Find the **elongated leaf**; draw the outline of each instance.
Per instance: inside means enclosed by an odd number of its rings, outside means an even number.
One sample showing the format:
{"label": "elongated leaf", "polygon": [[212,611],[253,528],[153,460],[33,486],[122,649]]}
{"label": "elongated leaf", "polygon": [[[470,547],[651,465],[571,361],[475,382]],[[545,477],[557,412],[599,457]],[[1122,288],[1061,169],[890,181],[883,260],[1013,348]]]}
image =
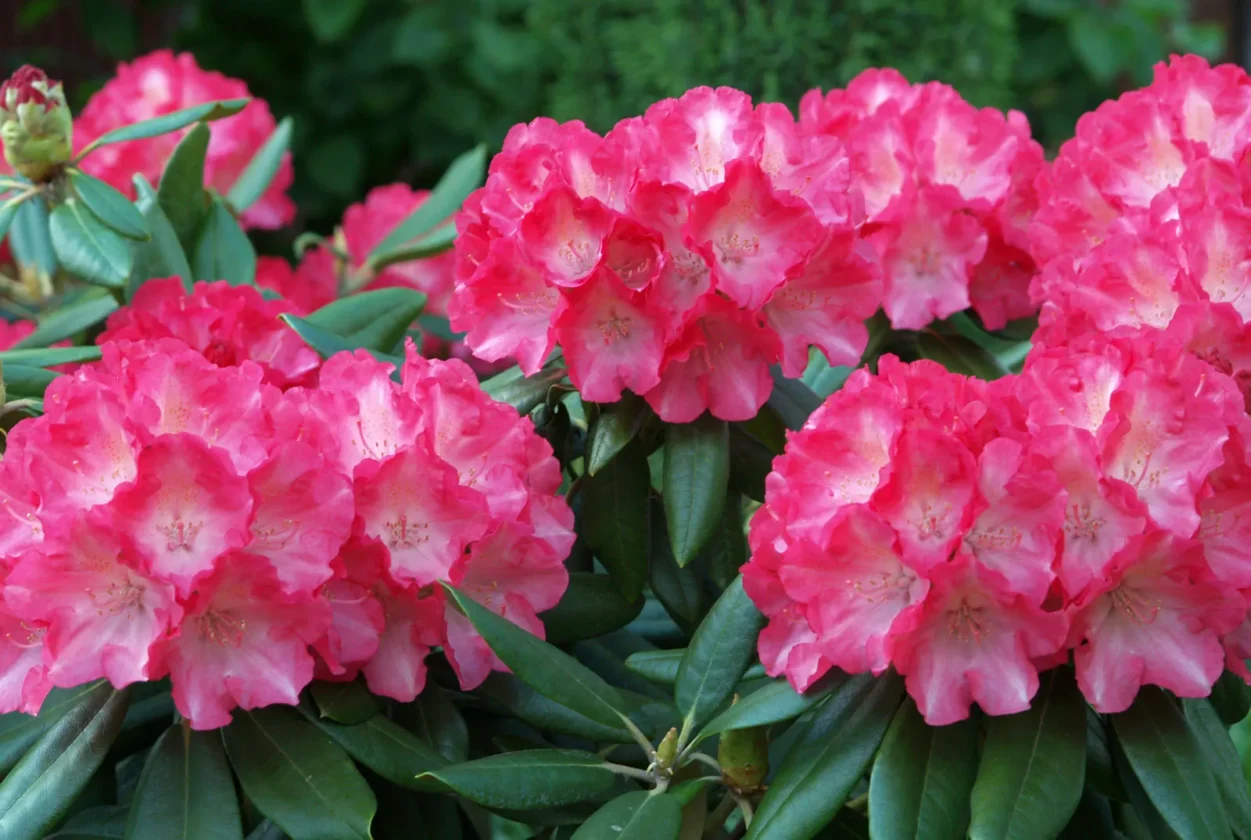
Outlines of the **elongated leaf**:
{"label": "elongated leaf", "polygon": [[380,271],[392,265],[428,258],[447,251],[453,247],[457,233],[454,225],[448,224],[421,238],[378,257],[370,263],[374,271]]}
{"label": "elongated leaf", "polygon": [[128,246],[121,236],[108,228],[77,199],[69,198],[52,212],[49,224],[49,233],[58,261],[68,270],[86,281],[110,287],[119,287],[125,284],[132,268],[132,257]]}
{"label": "elongated leaf", "polygon": [[864,773],[899,706],[903,695],[902,679],[889,673],[875,680],[849,680],[815,715],[796,746],[778,770],[757,810],[747,835],[748,840],[805,840],[814,836],[833,817]]}
{"label": "elongated leaf", "polygon": [[149,235],[147,225],[141,213],[127,197],[109,184],[79,170],[70,170],[69,179],[78,197],[90,212],[100,221],[122,236],[139,240],[147,239]]}
{"label": "elongated leaf", "polygon": [[1214,685],[1209,699],[1212,706],[1226,726],[1233,726],[1246,718],[1251,711],[1251,687],[1239,676],[1227,668]]}
{"label": "elongated leaf", "polygon": [[481,184],[486,164],[486,147],[481,145],[457,158],[443,175],[429,196],[412,214],[402,221],[370,251],[369,260],[374,261],[399,248],[419,237],[432,231],[457,210],[469,194]]}
{"label": "elongated leaf", "polygon": [[320,717],[311,709],[301,705],[301,710],[309,720],[329,736],[360,763],[392,782],[407,787],[413,787],[415,778],[420,774],[444,766],[447,762],[432,748],[414,735],[384,716],[377,715],[362,723],[354,725],[342,725]]}
{"label": "elongated leaf", "polygon": [[731,427],[730,438],[730,483],[731,487],[749,498],[762,502],[764,498],[765,478],[771,470],[774,454],[761,442],[744,431],[737,424]]}
{"label": "elongated leaf", "polygon": [[786,378],[778,366],[771,368],[774,386],[768,401],[769,407],[773,409],[790,430],[799,430],[821,403],[821,398],[800,381]]}
{"label": "elongated leaf", "polygon": [[664,506],[673,556],[679,566],[687,566],[710,540],[724,509],[729,477],[729,457],[728,423],[706,414],[692,423],[667,426],[665,439],[663,482]]}
{"label": "elongated leaf", "polygon": [[838,689],[846,680],[846,676],[837,672],[832,672],[803,694],[796,692],[785,679],[778,679],[744,697],[717,716],[700,732],[696,742],[725,731],[767,725],[796,718]]}
{"label": "elongated leaf", "polygon": [[940,363],[951,372],[972,376],[989,381],[1006,375],[1010,372],[994,356],[965,337],[958,335],[941,334],[931,331],[926,331],[918,334],[917,345],[922,357]]}
{"label": "elongated leaf", "polygon": [[1119,779],[1115,766],[1110,737],[1102,717],[1087,706],[1087,727],[1086,742],[1087,746],[1086,773],[1086,785],[1106,797],[1122,802],[1128,801],[1128,796]]}
{"label": "elongated leaf", "polygon": [[1086,763],[1086,730],[1085,707],[1070,668],[1061,666],[1040,676],[1040,686],[1029,710],[1015,715],[990,717],[981,764],[972,793],[972,814],[969,836],[974,840],[1055,836],[1067,822],[1081,797]]}
{"label": "elongated leaf", "polygon": [[[329,358],[338,352],[349,352],[359,348],[351,340],[316,325],[303,318],[289,314],[282,314],[279,318],[293,329],[298,335],[324,358]],[[396,367],[396,375],[403,362],[402,358],[375,351],[370,351],[373,356],[381,361],[389,362]]]}
{"label": "elongated leaf", "polygon": [[17,215],[23,201],[31,200],[25,197],[21,201],[17,201],[18,192],[0,192],[0,241],[4,238]]}
{"label": "elongated leaf", "polygon": [[947,726],[928,726],[910,698],[901,706],[884,738],[872,771],[869,795],[872,835],[875,840],[892,840],[896,838],[926,838],[930,840],[963,840],[970,818],[969,799],[977,771],[978,728],[974,720],[969,719]]}
{"label": "elongated leaf", "polygon": [[672,796],[644,791],[636,791],[616,798],[599,809],[572,835],[572,840],[676,840],[682,824],[682,803]]}
{"label": "elongated leaf", "polygon": [[569,735],[597,742],[618,743],[633,743],[633,737],[619,726],[605,726],[550,699],[512,675],[493,672],[479,688],[479,692],[497,703],[514,716],[537,729]]}
{"label": "elongated leaf", "polygon": [[126,285],[126,300],[131,300],[140,286],[149,279],[176,276],[180,277],[186,290],[191,291],[192,270],[175,231],[159,205],[155,191],[140,174],[134,177],[137,195],[136,206],[142,214],[150,236],[149,240],[131,243],[133,265],[130,277]]}
{"label": "elongated leaf", "polygon": [[306,321],[343,337],[352,345],[388,354],[404,337],[407,331],[417,319],[426,303],[426,294],[399,286],[360,293],[334,301],[307,316]]}
{"label": "elongated leaf", "polygon": [[0,779],[6,774],[41,736],[45,731],[76,707],[87,693],[100,686],[98,682],[72,689],[54,689],[45,699],[37,716],[16,712],[0,716]]}
{"label": "elongated leaf", "polygon": [[8,840],[38,840],[54,826],[68,810],[102,764],[110,746],[120,730],[128,702],[128,692],[115,690],[105,682],[86,692],[75,706],[49,728],[0,784],[0,836]]}
{"label": "elongated leaf", "polygon": [[0,370],[0,380],[4,383],[6,391],[11,396],[42,398],[47,386],[60,374],[42,368],[25,365],[11,364],[0,362],[3,366]]}
{"label": "elongated leaf", "polygon": [[685,654],[685,648],[668,650],[646,650],[633,653],[626,658],[625,663],[627,668],[652,682],[670,686],[676,681],[682,658]]}
{"label": "elongated leaf", "polygon": [[417,777],[417,783],[435,789],[449,789],[485,807],[524,811],[564,806],[591,799],[611,789],[616,781],[614,775],[603,760],[595,754],[569,750],[544,750],[521,751],[492,756],[423,773]]}
{"label": "elongated leaf", "polygon": [[252,710],[236,710],[233,722],[222,731],[229,759],[249,800],[294,840],[370,840],[370,824],[376,809],[376,799],[346,753],[327,735],[289,710],[277,706]]}
{"label": "elongated leaf", "polygon": [[1186,840],[1229,836],[1231,831],[1213,773],[1197,738],[1172,700],[1163,690],[1152,686],[1143,686],[1129,710],[1112,716],[1114,730],[1128,762],[1150,800],[1170,827]]}
{"label": "elongated leaf", "polygon": [[37,197],[21,203],[11,223],[9,239],[15,259],[20,266],[35,266],[42,275],[50,277],[56,273],[58,266],[56,255],[51,240],[49,230],[49,210],[43,198]]}
{"label": "elongated leaf", "polygon": [[229,767],[218,736],[210,732],[193,732],[184,724],[171,727],[159,738],[149,754],[134,797],[126,832],[126,840],[241,840],[243,833],[239,808]]}
{"label": "elongated leaf", "polygon": [[83,346],[79,347],[38,348],[19,350],[0,351],[0,363],[7,365],[23,365],[35,367],[46,367],[64,364],[94,361],[101,358],[101,348],[97,346]]}
{"label": "elongated leaf", "polygon": [[208,282],[223,280],[234,286],[255,284],[257,257],[254,247],[222,199],[214,198],[200,228],[196,244],[192,252],[192,267],[195,280]]}
{"label": "elongated leaf", "polygon": [[1184,699],[1182,703],[1185,717],[1197,739],[1206,762],[1212,771],[1231,826],[1239,837],[1251,838],[1251,794],[1241,768],[1239,756],[1226,727],[1208,699]]}
{"label": "elongated leaf", "polygon": [[448,762],[462,762],[467,759],[469,750],[469,736],[466,723],[457,708],[448,698],[444,691],[434,686],[428,686],[413,703],[393,707],[393,719],[402,726],[422,739]]}
{"label": "elongated leaf", "polygon": [[636,436],[648,414],[648,408],[644,400],[627,391],[619,402],[603,406],[588,434],[587,443],[587,471],[593,477],[605,466]]}
{"label": "elongated leaf", "polygon": [[633,603],[640,598],[646,580],[648,555],[650,474],[647,459],[640,443],[634,441],[594,477],[587,480],[578,525],[582,538],[603,564],[625,599]]}
{"label": "elongated leaf", "polygon": [[725,591],[712,607],[696,632],[682,660],[675,686],[675,698],[680,711],[690,720],[694,731],[703,726],[731,696],[735,686],[746,670],[756,649],[756,639],[765,621],[744,590],[741,575]]}
{"label": "elongated leaf", "polygon": [[250,100],[244,99],[221,100],[205,103],[148,120],[137,122],[106,132],[90,144],[76,156],[75,160],[81,160],[99,146],[133,140],[153,137],[179,130],[196,122],[209,122],[231,116],[242,110]]}
{"label": "elongated leaf", "polygon": [[208,126],[202,123],[197,125],[182,138],[167,162],[158,184],[157,199],[160,207],[174,231],[185,254],[195,254],[199,230],[209,210],[210,200],[204,186],[204,168],[210,133]]}
{"label": "elongated leaf", "polygon": [[495,400],[511,405],[522,415],[529,414],[532,410],[545,401],[551,388],[565,379],[567,372],[563,365],[549,365],[530,377],[523,377],[519,368],[509,369],[481,383],[483,390]]}
{"label": "elongated leaf", "polygon": [[363,723],[378,714],[382,710],[381,702],[369,691],[360,679],[342,682],[314,681],[310,687],[310,693],[316,705],[320,717],[340,724],[351,725]]}
{"label": "elongated leaf", "polygon": [[102,293],[55,311],[47,317],[41,320],[36,330],[13,346],[12,350],[21,350],[49,347],[103,321],[113,312],[119,308],[115,298]]}
{"label": "elongated leaf", "polygon": [[286,117],[278,123],[274,131],[249,162],[247,166],[228,191],[227,200],[230,206],[237,212],[241,213],[249,208],[264,195],[280,166],[289,146],[294,123],[290,117]]}
{"label": "elongated leaf", "polygon": [[617,692],[597,675],[571,657],[483,607],[450,586],[444,585],[446,590],[495,653],[513,672],[516,676],[548,698],[605,726],[620,728],[623,703]]}
{"label": "elongated leaf", "polygon": [[697,625],[704,612],[704,582],[694,565],[682,567],[676,563],[670,547],[663,505],[658,501],[653,499],[650,504],[649,562],[648,567],[651,590],[677,624],[689,632]]}
{"label": "elongated leaf", "polygon": [[723,590],[733,581],[747,560],[748,554],[745,534],[742,497],[736,492],[730,492],[727,496],[725,506],[717,525],[700,558],[707,574],[717,588]]}
{"label": "elongated leaf", "polygon": [[123,840],[129,811],[127,806],[97,806],[77,813],[68,819],[55,834],[49,835],[44,840]]}
{"label": "elongated leaf", "polygon": [[571,572],[568,587],[557,606],[539,615],[545,626],[547,641],[556,645],[600,637],[626,626],[641,613],[644,603],[641,598],[631,603],[624,598],[615,584],[608,576],[586,572]]}

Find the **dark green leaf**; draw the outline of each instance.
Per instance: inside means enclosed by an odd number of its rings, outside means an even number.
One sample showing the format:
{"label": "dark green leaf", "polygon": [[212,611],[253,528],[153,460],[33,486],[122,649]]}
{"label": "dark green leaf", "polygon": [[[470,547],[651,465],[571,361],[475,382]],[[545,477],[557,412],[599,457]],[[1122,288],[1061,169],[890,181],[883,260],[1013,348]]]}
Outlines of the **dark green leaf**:
{"label": "dark green leaf", "polygon": [[717,588],[721,590],[728,586],[738,574],[740,569],[747,561],[748,555],[744,524],[742,497],[736,492],[730,492],[716,527],[701,556],[707,574]]}
{"label": "dark green leaf", "polygon": [[88,297],[69,306],[56,310],[40,321],[36,330],[13,346],[13,350],[49,347],[101,322],[119,308],[115,298],[101,292],[98,296]]}
{"label": "dark green leaf", "polygon": [[1197,739],[1204,759],[1211,769],[1231,826],[1239,837],[1251,839],[1251,793],[1242,771],[1239,756],[1226,727],[1208,699],[1184,699],[1182,703],[1185,717]]}
{"label": "dark green leaf", "polygon": [[13,192],[1,192],[0,197],[0,241],[4,238],[17,215],[22,203],[31,199],[31,196]]}
{"label": "dark green leaf", "polygon": [[515,367],[482,382],[482,389],[495,400],[513,406],[520,414],[525,415],[545,401],[551,388],[565,379],[567,372],[564,367],[550,364],[529,378],[522,376],[520,369]]}
{"label": "dark green leaf", "polygon": [[574,736],[597,742],[618,743],[633,743],[633,737],[620,726],[606,726],[549,699],[514,676],[501,673],[492,673],[477,691],[499,704],[512,715],[538,729]]}
{"label": "dark green leaf", "polygon": [[865,815],[848,807],[844,807],[836,813],[835,817],[825,829],[817,835],[818,840],[870,840],[871,836],[869,822]]}
{"label": "dark green leaf", "polygon": [[703,616],[704,598],[704,584],[695,566],[679,567],[673,557],[669,542],[663,507],[659,502],[653,500],[650,504],[650,541],[649,580],[652,592],[678,624],[688,631],[692,630]]}
{"label": "dark green leaf", "polygon": [[135,175],[135,182],[137,194],[136,206],[142,214],[150,234],[149,240],[130,243],[134,263],[126,288],[126,299],[130,301],[140,286],[149,279],[176,276],[180,277],[186,290],[191,291],[192,271],[175,231],[159,205],[155,191],[141,175]]}
{"label": "dark green leaf", "polygon": [[1129,710],[1112,716],[1113,725],[1119,742],[1130,765],[1150,800],[1173,830],[1186,840],[1226,837],[1231,833],[1211,766],[1207,762],[1199,742],[1174,702],[1164,691],[1153,686],[1143,686]]}
{"label": "dark green leaf", "polygon": [[9,239],[15,259],[20,266],[35,266],[43,274],[50,277],[56,273],[58,267],[56,255],[51,240],[49,230],[49,209],[41,196],[21,203],[11,224]]}
{"label": "dark green leaf", "polygon": [[24,365],[34,367],[46,367],[64,364],[95,361],[101,359],[101,348],[97,346],[81,346],[76,347],[42,348],[0,351],[0,363],[7,365]]}
{"label": "dark green leaf", "polygon": [[638,600],[644,587],[647,571],[650,475],[647,459],[640,443],[636,441],[629,445],[593,478],[587,478],[578,523],[580,534],[590,548],[603,564],[624,597],[631,602]]}
{"label": "dark green leaf", "polygon": [[539,615],[546,629],[547,640],[554,645],[562,645],[577,641],[599,637],[625,626],[640,614],[644,603],[641,598],[632,603],[624,599],[617,587],[608,576],[586,572],[571,572],[569,585],[557,606]]}
{"label": "dark green leaf", "polygon": [[1123,802],[1128,801],[1128,796],[1120,782],[1116,770],[1107,728],[1101,716],[1088,706],[1086,716],[1087,723],[1086,738],[1087,747],[1086,770],[1086,785],[1106,797]]}
{"label": "dark green leaf", "polygon": [[384,716],[377,715],[362,723],[354,725],[341,725],[319,717],[310,709],[301,705],[301,710],[309,720],[333,739],[357,761],[393,783],[408,787],[412,786],[417,775],[444,766],[447,762],[427,744],[408,731]]}
{"label": "dark green leaf", "polygon": [[132,267],[132,257],[127,243],[116,233],[108,228],[77,199],[69,198],[52,212],[49,224],[49,233],[58,261],[68,270],[86,281],[110,287],[119,287],[125,284]]}
{"label": "dark green leaf", "polygon": [[577,751],[540,749],[501,754],[442,768],[419,775],[418,782],[434,789],[448,789],[486,807],[523,811],[557,807],[591,799],[611,789],[616,781],[614,775],[600,756]]}
{"label": "dark green leaf", "polygon": [[234,115],[243,109],[250,100],[246,99],[232,99],[205,103],[148,120],[127,125],[108,131],[90,144],[76,156],[75,160],[81,160],[99,146],[132,140],[153,137],[175,131],[197,122],[209,122]]}
{"label": "dark green leaf", "polygon": [[70,181],[79,199],[96,218],[119,234],[132,239],[143,240],[149,238],[149,231],[143,216],[133,203],[123,194],[109,184],[79,170],[69,170]]}
{"label": "dark green leaf", "polygon": [[243,835],[238,803],[229,767],[218,736],[212,732],[192,732],[185,723],[170,728],[158,739],[148,756],[134,798],[127,827],[126,840],[239,840]]}
{"label": "dark green leaf", "polygon": [[673,556],[679,566],[687,566],[710,540],[724,510],[729,476],[729,428],[726,422],[706,414],[691,423],[667,425],[665,434],[663,484],[664,506]]}
{"label": "dark green leaf", "polygon": [[10,364],[0,362],[0,380],[10,396],[42,398],[46,389],[59,374],[45,369],[26,365]]}
{"label": "dark green leaf", "polygon": [[696,742],[728,730],[767,725],[796,718],[842,686],[847,677],[839,672],[832,672],[803,694],[796,692],[785,679],[777,679],[746,696],[717,716],[700,732]]}
{"label": "dark green leaf", "polygon": [[392,265],[428,258],[447,251],[453,247],[457,233],[453,225],[448,224],[421,238],[380,256],[371,261],[370,266],[375,271],[380,271]]}
{"label": "dark green leaf", "polygon": [[465,720],[443,690],[435,686],[428,686],[414,702],[394,707],[393,719],[433,747],[437,753],[449,762],[462,762],[467,759],[469,750],[469,736]]}
{"label": "dark green leaf", "polygon": [[457,158],[440,179],[429,196],[414,212],[401,222],[370,251],[369,258],[372,262],[384,257],[389,253],[432,231],[452,215],[461,205],[467,196],[481,184],[486,163],[486,147],[481,145]]}
{"label": "dark green leaf", "polygon": [[274,131],[249,162],[247,166],[231,187],[226,197],[229,204],[234,211],[241,213],[245,211],[261,198],[271,183],[289,147],[294,122],[289,116],[280,121]]}
{"label": "dark green leaf", "polygon": [[1209,699],[1213,707],[1226,726],[1233,726],[1245,719],[1251,711],[1251,687],[1239,676],[1227,668],[1214,685]]}
{"label": "dark green leaf", "polygon": [[483,607],[449,586],[443,585],[492,650],[521,680],[548,698],[608,727],[621,727],[622,700],[615,690],[594,673],[571,657]]}
{"label": "dark green leaf", "polygon": [[[318,326],[303,318],[286,313],[278,317],[290,327],[308,344],[324,358],[329,358],[339,352],[349,352],[359,348],[352,341],[326,329]],[[404,359],[377,351],[370,351],[375,358],[393,364],[398,369],[403,363]]]}
{"label": "dark green leaf", "polygon": [[648,414],[648,408],[643,399],[626,391],[619,402],[603,406],[589,431],[587,441],[587,472],[594,476],[634,439]]}
{"label": "dark green leaf", "polygon": [[774,410],[789,429],[796,430],[800,429],[810,416],[822,402],[820,397],[812,391],[801,381],[786,378],[781,372],[779,367],[775,366],[770,370],[774,381],[774,386],[767,404]]}
{"label": "dark green leaf", "polygon": [[1084,780],[1086,751],[1086,729],[1085,706],[1070,668],[1060,666],[1041,675],[1039,688],[1028,711],[1013,715],[990,717],[982,758],[972,796],[972,820],[968,836],[974,840],[1054,836],[1067,823],[1080,798]]}
{"label": "dark green leaf", "polygon": [[310,323],[343,337],[352,347],[361,347],[388,354],[402,339],[421,313],[426,303],[426,295],[415,290],[401,287],[392,287],[360,293],[336,300],[308,315],[305,320]]}
{"label": "dark green leaf", "polygon": [[572,840],[676,840],[682,821],[682,804],[672,796],[645,791],[636,791],[616,798],[599,809],[572,835]]}
{"label": "dark green leaf", "polygon": [[951,372],[975,377],[989,381],[1008,375],[1009,371],[991,354],[968,339],[959,335],[941,334],[928,330],[918,334],[917,341],[918,348],[922,357],[938,362]]}
{"label": "dark green leaf", "polygon": [[127,806],[97,806],[77,813],[68,819],[55,834],[49,835],[44,840],[123,840],[129,811]]}
{"label": "dark green leaf", "polygon": [[1119,840],[1124,837],[1117,831],[1110,801],[1088,787],[1084,791],[1077,808],[1059,836],[1059,840],[1088,840],[1088,838],[1109,838],[1109,840]]}
{"label": "dark green leaf", "polygon": [[342,682],[314,681],[310,687],[310,693],[317,707],[320,717],[342,724],[351,725],[363,723],[381,712],[381,703],[368,689],[361,679]]}
{"label": "dark green leaf", "polygon": [[204,187],[204,168],[210,133],[208,126],[200,122],[181,139],[167,162],[158,184],[157,201],[175,233],[184,253],[193,255],[196,251],[199,230],[209,210],[209,197]]}
{"label": "dark green leaf", "polygon": [[869,797],[872,833],[875,840],[892,840],[896,838],[915,838],[963,840],[970,818],[969,798],[977,771],[978,728],[973,718],[940,728],[927,725],[911,699],[904,702],[887,732],[872,770]]}
{"label": "dark green leaf", "polygon": [[369,826],[376,809],[375,797],[347,754],[324,733],[285,708],[274,706],[252,710],[235,710],[233,723],[221,731],[230,761],[246,795],[259,810],[295,840],[370,840]]}
{"label": "dark green leaf", "polygon": [[730,486],[745,496],[759,502],[764,502],[765,478],[771,470],[774,454],[761,442],[744,431],[736,424],[730,428]]}
{"label": "dark green leaf", "polygon": [[306,20],[317,39],[324,42],[333,42],[345,36],[350,31],[365,8],[367,0],[303,0],[303,7]]}
{"label": "dark green leaf", "polygon": [[14,712],[0,716],[0,779],[8,772],[39,738],[45,731],[78,705],[85,695],[100,686],[99,682],[71,689],[53,689],[45,699],[37,716]]}
{"label": "dark green leaf", "polygon": [[671,685],[676,681],[682,658],[685,654],[685,648],[669,650],[645,650],[629,655],[625,661],[625,666],[632,671],[655,683]]}
{"label": "dark green leaf", "polygon": [[120,730],[128,702],[128,692],[115,690],[106,683],[98,683],[85,693],[76,705],[51,726],[0,783],[0,836],[8,840],[37,840],[59,822],[103,762],[110,746]]}
{"label": "dark green leaf", "polygon": [[712,607],[694,635],[681,663],[675,687],[675,698],[680,711],[691,721],[693,732],[704,725],[730,697],[736,685],[746,670],[756,649],[756,639],[765,621],[743,589],[742,578],[738,576]]}
{"label": "dark green leaf", "polygon": [[796,746],[778,770],[757,810],[747,835],[748,840],[805,840],[814,836],[838,811],[874,756],[886,730],[897,710],[903,695],[902,679],[890,672],[874,680],[855,678],[849,681],[815,713]]}
{"label": "dark green leaf", "polygon": [[196,244],[192,253],[192,266],[194,278],[198,281],[211,282],[223,280],[234,286],[255,285],[257,257],[254,247],[229,209],[221,198],[215,197],[200,229]]}

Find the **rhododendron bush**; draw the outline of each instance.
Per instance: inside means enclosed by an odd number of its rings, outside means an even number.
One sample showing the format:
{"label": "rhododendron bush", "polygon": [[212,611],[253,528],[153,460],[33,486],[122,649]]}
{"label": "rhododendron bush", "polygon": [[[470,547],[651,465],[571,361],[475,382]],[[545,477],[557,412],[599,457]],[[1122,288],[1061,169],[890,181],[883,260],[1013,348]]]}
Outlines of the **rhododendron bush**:
{"label": "rhododendron bush", "polygon": [[1091,113],[1050,163],[1020,113],[975,108],[950,87],[869,69],[843,89],[809,92],[797,113],[728,88],[697,88],[600,133],[544,118],[514,128],[488,166],[484,148],[465,153],[429,191],[383,184],[346,209],[336,230],[299,234],[292,256],[258,255],[247,231],[291,223],[291,123],[188,55],[158,52],[124,65],[74,119],[59,83],[26,66],[0,88],[0,234],[0,838],[282,838],[496,837],[799,840],[815,838],[1251,837],[1251,799],[1234,742],[1251,707],[1251,453],[1247,146],[1251,77],[1186,56],[1158,68],[1155,82]]}

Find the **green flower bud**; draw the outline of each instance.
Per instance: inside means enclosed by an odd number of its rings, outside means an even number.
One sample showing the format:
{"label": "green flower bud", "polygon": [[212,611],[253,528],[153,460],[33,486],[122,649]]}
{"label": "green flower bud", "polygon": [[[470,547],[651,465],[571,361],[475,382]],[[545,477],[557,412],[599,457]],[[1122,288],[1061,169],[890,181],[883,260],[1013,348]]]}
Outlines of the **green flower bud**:
{"label": "green flower bud", "polygon": [[17,70],[0,88],[0,142],[3,142],[5,158],[16,171],[34,182],[44,182],[72,157],[72,118],[60,83],[52,80],[40,69],[26,65]]}
{"label": "green flower bud", "polygon": [[668,774],[671,770],[677,755],[677,745],[679,734],[677,728],[671,728],[656,749],[655,762],[655,767],[659,774]]}
{"label": "green flower bud", "polygon": [[[723,780],[730,789],[740,794],[749,795],[759,790],[768,773],[768,751],[769,741],[767,727],[760,726],[742,729],[725,731],[720,736],[717,760],[722,770]],[[739,700],[736,694],[734,702]]]}

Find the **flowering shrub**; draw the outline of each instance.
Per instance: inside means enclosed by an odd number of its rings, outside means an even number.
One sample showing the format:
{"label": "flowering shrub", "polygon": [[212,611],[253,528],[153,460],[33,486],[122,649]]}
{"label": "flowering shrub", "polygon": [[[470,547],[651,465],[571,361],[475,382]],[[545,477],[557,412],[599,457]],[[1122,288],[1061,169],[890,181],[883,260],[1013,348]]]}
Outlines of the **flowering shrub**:
{"label": "flowering shrub", "polygon": [[122,829],[126,837],[410,838],[415,828],[455,838],[493,824],[521,837],[801,840],[817,837],[1251,836],[1251,800],[1228,729],[1251,712],[1251,506],[1241,130],[1251,107],[1247,76],[1184,57],[1158,70],[1157,83],[1087,117],[1054,164],[1046,163],[1019,113],[976,110],[943,84],[911,85],[893,70],[868,70],[845,89],[808,94],[798,115],[727,88],[698,88],[600,134],[544,119],[514,128],[488,172],[483,148],[462,155],[428,194],[389,184],[348,209],[332,236],[299,236],[296,262],[257,255],[243,227],[274,217],[266,203],[287,177],[287,120],[221,163],[234,120],[267,112],[213,75],[198,94],[194,61],[158,53],[125,68],[97,102],[166,101],[158,118],[124,125],[101,104],[75,133],[60,84],[27,67],[0,88],[0,135],[14,172],[0,178],[0,221],[12,254],[0,329],[0,720],[0,836],[27,840]]}

